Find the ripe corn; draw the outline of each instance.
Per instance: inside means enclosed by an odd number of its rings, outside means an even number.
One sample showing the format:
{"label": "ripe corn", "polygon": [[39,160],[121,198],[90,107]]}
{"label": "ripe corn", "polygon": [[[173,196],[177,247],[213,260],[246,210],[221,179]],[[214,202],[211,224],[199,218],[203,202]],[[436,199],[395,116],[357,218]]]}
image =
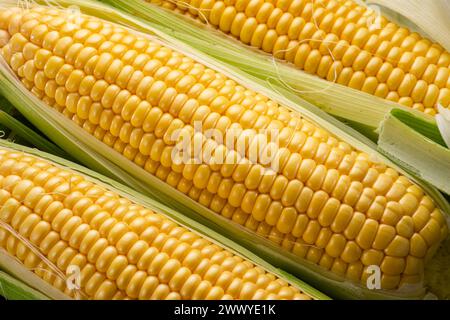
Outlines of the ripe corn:
{"label": "ripe corn", "polygon": [[344,0],[238,0],[234,1],[198,0],[189,1],[169,0],[147,0],[147,1],[195,18],[239,39],[243,43],[257,48],[289,63],[306,72],[334,82],[384,98],[432,115],[436,114],[438,102],[448,109],[450,105],[450,54],[439,45],[389,21],[375,12],[352,1]]}
{"label": "ripe corn", "polygon": [[[57,166],[43,159],[2,147],[0,151],[0,221],[10,226],[15,232],[8,231],[0,225],[0,246],[40,277],[68,295],[85,299],[306,299],[311,298],[283,280],[222,247],[179,225],[165,216],[134,203],[66,168]],[[66,281],[49,267],[54,265],[65,275],[68,268],[78,267],[80,271],[80,290],[70,290],[66,285]],[[36,248],[46,260],[38,256],[31,248]]]}
{"label": "ripe corn", "polygon": [[[423,265],[434,253],[448,233],[446,219],[427,194],[406,177],[335,137],[323,129],[264,96],[240,85],[227,77],[164,45],[93,17],[80,16],[74,24],[62,11],[39,7],[29,10],[9,9],[0,14],[2,56],[30,91],[107,145],[150,173],[205,207],[273,242],[283,249],[344,277],[359,282],[366,282],[370,265],[380,266],[382,289],[395,289],[407,283],[420,283],[423,273]],[[177,128],[202,146],[202,153],[213,149],[211,161],[179,163],[171,156],[177,143],[170,136]],[[274,154],[280,165],[266,173],[268,167],[260,159],[250,161],[249,150],[259,147],[260,130],[278,130],[279,149]],[[219,132],[224,142],[232,129],[244,129],[235,141],[247,140],[249,147],[241,153],[238,148],[219,143],[207,135],[205,131],[212,128]],[[200,132],[194,130],[194,122],[200,122],[203,128]]]}

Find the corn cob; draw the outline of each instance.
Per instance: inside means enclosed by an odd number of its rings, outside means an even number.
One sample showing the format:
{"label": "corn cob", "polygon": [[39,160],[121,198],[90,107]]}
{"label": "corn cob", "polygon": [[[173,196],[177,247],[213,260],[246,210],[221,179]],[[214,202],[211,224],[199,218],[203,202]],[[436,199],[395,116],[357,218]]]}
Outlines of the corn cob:
{"label": "corn cob", "polygon": [[197,0],[192,1],[166,0],[147,0],[147,1],[189,16],[231,35],[246,44],[271,54],[276,58],[292,63],[298,68],[321,78],[347,86],[433,115],[437,113],[438,102],[448,109],[450,103],[450,54],[439,45],[391,22],[383,17],[378,17],[377,13],[352,1],[342,0],[242,0],[233,1]]}
{"label": "corn cob", "polygon": [[[77,16],[75,24],[65,12],[41,7],[29,10],[7,9],[0,16],[2,55],[28,90],[128,159],[205,207],[277,244],[283,249],[348,279],[365,283],[368,267],[374,265],[381,267],[381,284],[383,289],[396,289],[405,284],[420,283],[425,262],[430,259],[448,232],[444,216],[422,189],[393,169],[374,160],[295,113],[186,56],[155,41],[136,35],[125,29],[92,17]],[[214,149],[212,161],[198,163],[178,163],[171,157],[176,144],[171,135],[177,128],[201,144],[203,152]],[[267,168],[259,159],[255,162],[250,161],[248,151],[257,147],[262,129],[276,129],[279,133],[279,148],[275,155],[280,165],[269,174],[265,174]],[[224,141],[231,129],[245,130],[235,140],[248,140],[248,148],[242,153],[207,136],[205,131],[212,128],[220,132]],[[202,123],[202,132],[195,132],[193,127],[196,120]]]}
{"label": "corn cob", "polygon": [[[309,297],[279,278],[239,256],[168,219],[165,215],[154,212],[130,201],[103,187],[99,186],[67,168],[59,167],[48,161],[20,152],[0,147],[0,221],[10,226],[16,233],[0,226],[0,246],[43,279],[70,296],[93,299],[311,299]],[[72,291],[66,287],[66,282],[49,268],[48,262],[66,274],[67,268],[77,266],[81,272],[81,291]],[[47,260],[41,259],[32,248],[36,248]],[[15,233],[28,240],[23,242]]]}

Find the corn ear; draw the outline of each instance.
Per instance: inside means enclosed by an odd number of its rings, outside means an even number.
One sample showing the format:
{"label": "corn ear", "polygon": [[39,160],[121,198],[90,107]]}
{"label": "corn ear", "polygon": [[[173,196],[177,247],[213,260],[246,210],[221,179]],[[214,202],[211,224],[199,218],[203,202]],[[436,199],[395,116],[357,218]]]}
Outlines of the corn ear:
{"label": "corn ear", "polygon": [[[298,292],[297,288],[301,288],[301,291],[306,293],[302,297],[312,297],[316,299],[326,299],[327,297],[316,290],[310,287],[292,276],[271,266],[245,249],[237,245],[231,241],[200,224],[186,217],[182,214],[174,210],[168,208],[156,201],[145,197],[126,187],[121,185],[116,182],[84,168],[76,165],[66,160],[61,159],[51,155],[46,154],[36,150],[29,149],[25,147],[15,145],[6,141],[0,140],[0,147],[3,157],[10,155],[20,162],[20,157],[22,157],[31,164],[34,160],[41,165],[49,166],[46,170],[46,175],[50,172],[61,173],[60,177],[69,177],[73,183],[65,193],[55,193],[54,197],[57,197],[67,205],[72,194],[72,200],[80,199],[73,193],[77,193],[76,189],[80,191],[87,187],[93,193],[91,194],[94,198],[95,202],[100,204],[100,202],[108,199],[115,194],[123,197],[121,203],[126,204],[124,203],[130,204],[134,201],[134,203],[140,203],[137,205],[132,205],[133,209],[130,208],[128,218],[124,218],[126,222],[122,222],[123,226],[122,227],[129,224],[131,228],[138,227],[139,223],[136,222],[140,219],[149,219],[146,224],[140,225],[136,232],[142,232],[146,230],[145,228],[149,228],[149,224],[156,223],[155,227],[158,223],[158,219],[162,219],[163,224],[159,227],[166,228],[166,232],[174,237],[181,237],[186,243],[184,244],[191,244],[190,249],[186,249],[189,250],[179,257],[184,257],[186,254],[186,259],[183,261],[190,261],[183,265],[186,267],[191,267],[190,263],[198,264],[200,260],[195,262],[187,259],[187,253],[195,251],[198,247],[197,253],[200,253],[199,249],[204,249],[201,253],[202,256],[210,256],[212,260],[216,261],[218,265],[219,265],[228,261],[226,259],[220,259],[220,252],[224,253],[226,257],[234,259],[237,267],[236,272],[239,269],[245,273],[252,270],[256,264],[258,270],[255,269],[259,274],[264,276],[266,273],[270,277],[265,280],[269,280],[271,279],[277,282],[281,287],[286,286],[291,293]],[[66,299],[70,297],[81,298],[85,298],[89,295],[93,295],[93,292],[97,291],[97,295],[90,298],[106,298],[105,294],[110,289],[111,281],[101,278],[105,286],[100,286],[89,283],[98,281],[94,279],[97,275],[90,273],[84,273],[84,271],[89,265],[84,264],[80,254],[74,256],[73,254],[66,257],[70,260],[68,260],[64,264],[60,259],[70,251],[76,250],[79,248],[74,246],[72,250],[70,247],[74,245],[75,238],[68,242],[68,246],[65,253],[61,252],[61,255],[53,256],[52,258],[52,251],[56,250],[57,244],[54,244],[53,250],[51,246],[44,250],[43,242],[47,241],[45,238],[38,241],[43,241],[40,246],[37,245],[36,238],[25,232],[25,227],[17,229],[18,220],[13,221],[11,222],[5,221],[5,217],[12,214],[3,212],[2,219],[0,226],[0,230],[2,231],[2,237],[4,237],[6,230],[6,233],[10,232],[12,236],[17,238],[15,246],[19,248],[18,243],[22,243],[24,247],[29,250],[28,255],[24,262],[18,262],[17,258],[12,258],[4,249],[0,249],[0,267],[35,289],[54,299]],[[70,267],[71,265],[78,266],[81,270],[81,287],[75,288],[66,287],[65,281],[61,282],[55,272],[60,273],[63,280],[65,276],[65,269]],[[127,291],[119,292],[117,294],[117,298],[123,298],[130,294],[130,298],[137,298],[136,293],[128,293],[131,292],[135,292],[137,288],[143,290],[143,288],[147,286],[145,283],[140,285],[138,280],[133,278],[128,280],[112,277],[112,273],[108,275],[119,282],[117,282],[119,288],[129,281],[134,282],[133,286],[134,289],[127,287]],[[175,251],[172,256],[174,258],[167,260],[160,260],[164,264],[159,267],[168,264],[167,268],[162,268],[159,274],[167,273],[172,268],[176,268],[176,264],[170,264],[171,260],[178,259],[180,252],[175,255]],[[251,293],[252,289],[257,287],[248,284],[243,283],[249,283],[253,280],[242,280],[242,289],[245,290],[250,289],[250,292],[241,293],[249,298],[256,292]],[[205,266],[199,269],[198,273],[201,274],[201,270],[206,271],[206,275],[210,274],[211,275],[219,270],[216,270],[217,265],[213,265],[213,263],[209,263],[206,269],[203,270]],[[14,190],[14,197],[19,196],[19,187],[16,183],[22,183],[17,180],[17,176],[4,176],[12,182],[14,180],[16,184],[16,188]],[[171,283],[172,294],[167,295],[168,292],[165,293],[161,292],[162,296],[171,296],[176,298],[179,287],[176,287],[174,282],[173,286]],[[95,266],[99,268],[97,278],[100,277],[101,272],[107,272],[105,271],[100,271],[104,266],[100,268],[100,260],[102,259],[102,255],[97,256],[99,260]],[[24,259],[23,247],[21,250],[17,249],[19,259]],[[38,260],[29,259],[31,254],[35,254],[40,256],[42,260],[36,259]],[[49,216],[48,215],[51,208],[46,209],[42,218],[46,220]],[[8,238],[7,250],[11,254],[13,248]],[[202,284],[195,282],[189,284],[192,285],[197,286],[201,285],[203,289],[209,280]],[[220,268],[221,272],[226,273],[226,272],[232,264],[227,267],[224,265]],[[20,290],[21,286],[18,282],[14,282],[14,287],[16,291]],[[134,216],[132,211],[140,208],[143,210],[148,210],[144,213],[143,211],[136,215],[137,211],[134,211]],[[55,219],[51,226],[57,230],[57,219],[55,216]],[[31,181],[32,180],[22,180],[23,186],[28,185]],[[91,263],[94,256],[93,252],[89,252],[89,260]],[[155,290],[166,290],[167,285],[162,284],[160,289],[156,288]],[[211,291],[212,298],[220,292],[214,288],[215,292]],[[204,291],[199,289],[199,295],[208,294],[208,290]],[[5,185],[3,193],[7,192],[11,186]],[[229,295],[235,294],[236,290],[230,288]],[[152,292],[143,292],[141,298],[143,298]],[[103,190],[107,192],[104,195],[99,197],[99,192]],[[5,282],[12,283],[9,277],[5,276]],[[94,220],[98,217],[94,215],[91,225],[94,229]],[[36,176],[33,181],[38,184],[39,177]],[[61,237],[65,238],[64,233],[64,227],[61,231]],[[159,248],[155,242],[150,248]],[[108,241],[112,241],[112,233],[109,234]],[[233,273],[236,279],[240,277],[238,273]],[[197,294],[196,292],[184,291],[188,294]],[[44,282],[36,276],[36,274],[43,278],[46,282]],[[132,259],[134,253],[130,252],[129,259]],[[82,248],[86,243],[82,244],[79,251],[84,252]],[[32,164],[29,168],[28,172],[33,171]],[[73,237],[77,237],[74,233],[75,229],[72,229],[72,233]],[[145,208],[151,208],[150,210],[144,209],[140,205],[145,205]],[[141,262],[144,263],[144,262],[140,260],[138,265],[141,270]],[[25,221],[23,220],[19,223],[24,226]],[[114,201],[121,198],[113,198],[109,199]],[[192,269],[193,274],[196,274],[197,270]],[[268,287],[267,287],[268,292],[274,291]],[[276,296],[269,293],[272,298],[276,298]],[[82,219],[86,219],[87,215],[83,215]],[[33,289],[28,294],[34,294]],[[42,295],[36,294],[37,297],[43,297]],[[153,212],[162,212],[162,215],[158,213],[156,214]],[[48,272],[54,269],[53,274]],[[13,171],[16,173],[20,175],[19,171]],[[102,229],[102,234],[107,229]],[[136,220],[135,225],[131,222]],[[118,220],[120,214],[116,216]],[[98,243],[100,249],[100,239]],[[170,277],[175,277],[173,273]],[[220,286],[219,281],[216,286]],[[141,237],[145,238],[144,233]],[[182,244],[179,240],[178,245]],[[244,264],[239,265],[240,261]],[[235,272],[233,268],[230,271]],[[212,271],[207,272],[210,268]],[[185,295],[182,291],[180,294]],[[59,191],[63,191],[60,187]],[[105,206],[103,210],[107,210]],[[164,235],[162,231],[160,235]],[[50,239],[48,243],[52,243]],[[110,271],[114,272],[114,268]],[[216,268],[213,272],[212,268]],[[106,283],[110,283],[107,287]],[[273,287],[274,283],[272,285],[273,289],[277,286]],[[164,250],[167,250],[166,245]],[[175,231],[173,233],[169,230]],[[229,259],[228,263],[232,261]],[[116,271],[121,269],[119,267]],[[136,273],[143,273],[140,271]],[[237,287],[238,291],[239,293],[239,287]],[[281,298],[283,294],[282,292],[280,298]],[[70,272],[66,275],[69,276]],[[208,286],[212,289],[211,285]],[[41,223],[44,223],[43,219]],[[113,232],[112,228],[110,232]],[[239,251],[239,254],[235,253]],[[37,265],[34,267],[31,265]],[[47,282],[50,282],[50,286]],[[190,286],[186,284],[188,288]],[[112,292],[108,293],[112,295]],[[118,247],[119,243],[117,243]],[[151,280],[153,280],[154,276]]]}

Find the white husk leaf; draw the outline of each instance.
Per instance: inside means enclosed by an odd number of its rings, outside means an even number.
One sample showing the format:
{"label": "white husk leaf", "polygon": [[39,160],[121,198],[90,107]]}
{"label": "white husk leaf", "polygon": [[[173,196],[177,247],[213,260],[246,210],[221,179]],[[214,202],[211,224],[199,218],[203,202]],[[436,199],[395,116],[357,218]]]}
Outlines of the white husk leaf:
{"label": "white husk leaf", "polygon": [[438,105],[438,109],[439,113],[436,117],[436,122],[439,129],[441,133],[442,137],[446,143],[449,148],[450,146],[450,109],[445,108],[440,105]]}
{"label": "white husk leaf", "polygon": [[[450,51],[450,0],[368,0],[367,3],[372,4],[379,5],[395,12],[408,19],[412,22],[429,37],[441,44],[447,51]],[[400,19],[398,22],[401,24],[404,20]]]}
{"label": "white husk leaf", "polygon": [[[450,181],[450,154],[449,149],[435,143],[429,139],[417,132],[412,130],[392,114],[389,114],[383,123],[378,142],[378,147],[380,151],[397,163],[403,163],[404,168],[416,176],[426,181],[433,181],[433,185],[447,194],[450,194],[450,184],[447,182]],[[446,127],[448,130],[450,122],[446,122]]]}

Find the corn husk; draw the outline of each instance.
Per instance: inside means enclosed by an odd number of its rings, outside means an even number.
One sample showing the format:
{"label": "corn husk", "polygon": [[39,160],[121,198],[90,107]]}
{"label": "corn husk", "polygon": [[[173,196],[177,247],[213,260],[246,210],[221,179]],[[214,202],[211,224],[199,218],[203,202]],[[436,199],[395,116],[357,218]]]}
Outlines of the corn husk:
{"label": "corn husk", "polygon": [[[450,155],[449,151],[444,145],[436,143],[426,136],[416,131],[413,131],[401,120],[411,115],[401,110],[393,110],[384,121],[378,142],[378,147],[380,151],[398,163],[403,162],[403,166],[409,172],[423,180],[428,181],[433,181],[435,186],[447,194],[450,194],[450,172],[448,168],[450,164]],[[427,123],[423,123],[423,127],[426,128]],[[416,155],[411,158],[411,154]]]}
{"label": "corn husk", "polygon": [[7,299],[12,300],[48,300],[48,297],[44,295],[38,291],[28,286],[22,282],[14,278],[8,274],[0,270],[0,296]]}
{"label": "corn husk", "polygon": [[436,123],[447,146],[448,147],[450,147],[450,110],[446,109],[445,109],[441,106],[439,106],[440,113],[436,116]]}
{"label": "corn husk", "polygon": [[44,137],[33,128],[31,128],[26,124],[21,121],[25,120],[5,98],[0,96],[0,136],[1,138],[10,140],[15,142],[21,144],[38,148],[42,150],[62,157],[69,158],[69,155],[64,152],[64,151]]}

